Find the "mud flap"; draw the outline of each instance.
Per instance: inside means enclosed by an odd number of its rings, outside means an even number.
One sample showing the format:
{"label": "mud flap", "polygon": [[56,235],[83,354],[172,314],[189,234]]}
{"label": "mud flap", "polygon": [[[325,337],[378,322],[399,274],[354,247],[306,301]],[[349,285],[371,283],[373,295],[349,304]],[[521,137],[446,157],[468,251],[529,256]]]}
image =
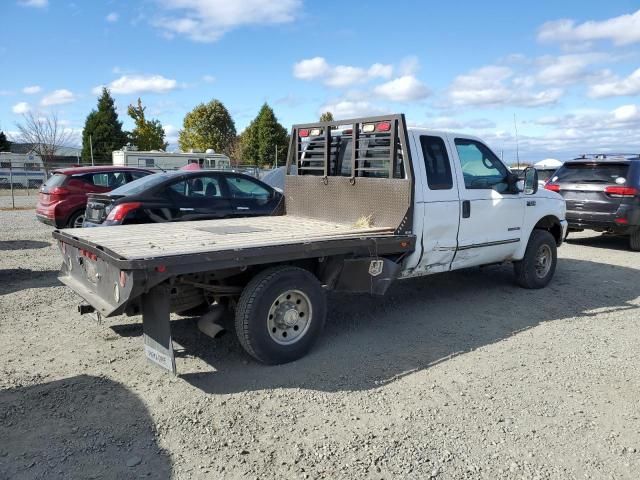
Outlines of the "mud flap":
{"label": "mud flap", "polygon": [[400,265],[386,258],[366,257],[367,258],[347,259],[344,261],[342,270],[336,284],[335,289],[339,291],[345,291],[367,293],[380,296],[384,295],[392,282],[397,278],[400,269]]}
{"label": "mud flap", "polygon": [[142,295],[141,306],[142,306],[144,347],[147,359],[157,365],[169,371],[175,375],[176,371],[175,359],[173,350],[170,325],[170,300],[169,289],[165,286],[159,285],[154,287],[148,292]]}

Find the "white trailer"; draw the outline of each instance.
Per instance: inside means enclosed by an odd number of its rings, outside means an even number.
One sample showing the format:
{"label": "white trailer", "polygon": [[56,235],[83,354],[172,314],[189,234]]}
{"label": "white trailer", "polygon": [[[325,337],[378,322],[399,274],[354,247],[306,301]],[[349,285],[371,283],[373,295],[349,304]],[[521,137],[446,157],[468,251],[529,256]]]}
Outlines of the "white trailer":
{"label": "white trailer", "polygon": [[226,155],[213,152],[213,150],[208,150],[205,152],[175,152],[153,151],[142,151],[123,149],[112,152],[113,165],[122,166],[128,166],[146,168],[157,168],[165,170],[178,169],[190,164],[198,164],[201,168],[212,169],[225,169],[231,166],[230,160]]}

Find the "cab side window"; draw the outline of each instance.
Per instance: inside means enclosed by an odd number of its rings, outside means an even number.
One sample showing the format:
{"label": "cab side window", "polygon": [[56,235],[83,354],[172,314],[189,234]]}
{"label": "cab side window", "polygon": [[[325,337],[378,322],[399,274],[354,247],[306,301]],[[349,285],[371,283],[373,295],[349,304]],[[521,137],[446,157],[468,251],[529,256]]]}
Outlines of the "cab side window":
{"label": "cab side window", "polygon": [[491,150],[479,141],[468,139],[455,138],[455,145],[460,161],[466,189],[492,189],[502,193],[508,191],[508,185],[506,181],[508,170]]}
{"label": "cab side window", "polygon": [[447,190],[453,188],[453,183],[450,162],[447,153],[445,143],[441,137],[433,136],[420,136],[420,140],[425,164],[428,186],[430,190]]}

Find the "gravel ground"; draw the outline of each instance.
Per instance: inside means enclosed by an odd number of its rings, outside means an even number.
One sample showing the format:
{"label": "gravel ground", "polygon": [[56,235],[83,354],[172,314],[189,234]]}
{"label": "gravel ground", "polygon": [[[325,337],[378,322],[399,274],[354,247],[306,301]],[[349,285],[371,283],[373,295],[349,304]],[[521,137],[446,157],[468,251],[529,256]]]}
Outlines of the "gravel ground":
{"label": "gravel ground", "polygon": [[637,478],[640,470],[640,377],[639,286],[640,254],[627,251],[625,240],[588,233],[576,235],[559,250],[560,261],[554,282],[541,292],[514,287],[510,266],[488,267],[396,283],[384,299],[332,294],[327,331],[312,353],[300,361],[271,368],[253,363],[230,333],[215,341],[195,329],[196,319],[177,319],[173,324],[179,376],[174,379],[144,360],[139,317],[116,317],[99,325],[75,313],[78,298],[55,279],[60,260],[47,227],[36,222],[32,211],[2,211],[0,217],[0,336],[4,350],[0,360],[0,478],[238,478],[505,479]]}

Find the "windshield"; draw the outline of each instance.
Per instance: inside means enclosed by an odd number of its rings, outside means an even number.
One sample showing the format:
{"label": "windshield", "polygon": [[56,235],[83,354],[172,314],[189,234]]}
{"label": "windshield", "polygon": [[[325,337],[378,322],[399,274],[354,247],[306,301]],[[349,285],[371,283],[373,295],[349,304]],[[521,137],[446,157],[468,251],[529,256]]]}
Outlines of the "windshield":
{"label": "windshield", "polygon": [[156,173],[140,178],[122,186],[111,191],[111,194],[116,195],[132,195],[140,193],[159,184],[168,179],[176,176],[175,173]]}
{"label": "windshield", "polygon": [[586,164],[578,163],[567,163],[558,170],[552,178],[552,182],[579,183],[624,183],[619,178],[626,180],[628,168],[628,164],[606,164],[590,163]]}

